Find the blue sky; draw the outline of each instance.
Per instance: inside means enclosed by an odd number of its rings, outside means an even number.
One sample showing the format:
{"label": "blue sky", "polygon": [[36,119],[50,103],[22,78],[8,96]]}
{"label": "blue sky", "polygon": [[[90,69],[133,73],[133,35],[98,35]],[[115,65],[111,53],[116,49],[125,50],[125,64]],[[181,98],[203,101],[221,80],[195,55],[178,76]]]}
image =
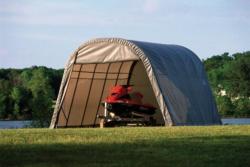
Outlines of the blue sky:
{"label": "blue sky", "polygon": [[232,53],[250,50],[250,0],[213,0],[209,1],[187,0],[125,0],[121,1],[117,0],[14,0],[0,0],[0,68],[18,68],[29,67],[33,65],[42,65],[55,68],[63,68],[70,54],[81,44],[90,39],[101,37],[118,37],[129,39],[161,43],[182,45],[189,48],[193,51],[202,59],[226,52]]}

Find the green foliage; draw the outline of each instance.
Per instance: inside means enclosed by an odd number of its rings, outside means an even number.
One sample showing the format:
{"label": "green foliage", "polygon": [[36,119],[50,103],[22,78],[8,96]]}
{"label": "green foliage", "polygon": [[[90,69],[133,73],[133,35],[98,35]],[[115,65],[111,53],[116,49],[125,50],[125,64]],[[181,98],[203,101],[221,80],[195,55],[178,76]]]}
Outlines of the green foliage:
{"label": "green foliage", "polygon": [[248,98],[240,98],[238,99],[234,102],[236,107],[235,116],[240,117],[250,117],[250,99]]}
{"label": "green foliage", "polygon": [[0,93],[0,119],[6,118],[8,113],[7,112],[6,107],[7,109],[6,105],[6,102],[7,96],[1,92]]}
{"label": "green foliage", "polygon": [[[250,52],[244,52],[242,53],[236,53],[231,56],[227,53],[220,55],[214,56],[204,61],[204,65],[207,72],[208,78],[213,90],[214,95],[216,96],[216,100],[219,111],[223,116],[235,116],[239,117],[246,116],[250,116],[249,97],[250,99]],[[221,91],[225,91],[227,94],[222,97]]]}
{"label": "green foliage", "polygon": [[49,125],[52,113],[52,103],[54,96],[52,88],[49,83],[49,79],[46,75],[46,69],[42,68],[40,68],[33,71],[33,76],[29,82],[28,85],[31,91],[33,96],[32,101],[33,119],[34,125],[40,127],[44,127]]}
{"label": "green foliage", "polygon": [[9,82],[7,81],[9,80],[0,79],[0,119],[4,119],[11,115],[12,115],[13,106],[11,104],[11,99],[9,97],[10,92],[11,88],[11,86]]}
{"label": "green foliage", "polygon": [[232,61],[233,58],[230,55],[229,57],[229,53],[225,52],[227,53],[225,53],[221,55],[211,56],[213,57],[206,59],[204,62],[203,60],[206,71],[211,71],[209,70],[217,69],[221,67],[226,63]]}
{"label": "green foliage", "polygon": [[16,119],[20,114],[20,107],[22,95],[21,89],[17,87],[14,87],[11,93],[11,96],[14,102],[14,109],[13,114]]}
{"label": "green foliage", "polygon": [[21,86],[14,86],[11,93],[11,96],[10,96],[13,101],[14,105],[13,114],[13,118],[16,119],[22,119],[24,117],[28,118],[32,116],[29,115],[31,115],[29,109],[30,105],[29,102],[32,98],[31,94],[28,90]]}
{"label": "green foliage", "polygon": [[48,126],[49,122],[51,118],[52,108],[52,101],[56,99],[63,72],[63,70],[56,70],[44,67],[39,67],[33,66],[35,67],[19,70],[21,69],[0,69],[0,119],[32,119],[34,123],[34,126],[41,127]]}
{"label": "green foliage", "polygon": [[233,61],[228,64],[228,68],[225,72],[225,75],[228,82],[227,85],[226,90],[231,93],[234,97],[241,96],[246,97],[250,97],[250,52],[242,54],[237,54],[233,55],[234,57],[234,61]]}
{"label": "green foliage", "polygon": [[224,79],[223,70],[224,69],[212,69],[208,72],[207,73],[208,77],[210,82],[210,84],[212,87],[214,92],[217,93],[223,90],[222,83]]}
{"label": "green foliage", "polygon": [[217,107],[220,114],[224,116],[230,116],[234,115],[235,106],[233,104],[230,98],[226,96],[217,96],[216,99],[217,103]]}

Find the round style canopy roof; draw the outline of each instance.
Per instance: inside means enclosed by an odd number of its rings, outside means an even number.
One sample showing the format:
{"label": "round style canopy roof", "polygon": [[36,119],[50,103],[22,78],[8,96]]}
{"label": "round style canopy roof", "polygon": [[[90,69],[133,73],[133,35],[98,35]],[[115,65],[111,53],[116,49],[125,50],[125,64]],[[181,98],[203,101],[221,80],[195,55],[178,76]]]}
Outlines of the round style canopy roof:
{"label": "round style canopy roof", "polygon": [[73,64],[107,63],[133,60],[142,62],[151,85],[156,99],[163,116],[166,125],[200,125],[221,124],[221,121],[217,111],[216,105],[209,86],[202,62],[200,60],[192,51],[182,46],[176,45],[159,44],[139,41],[128,40],[117,38],[101,38],[88,41],[79,47],[70,58],[66,67],[62,83],[53,117],[51,124],[51,127],[55,127],[55,125],[59,110],[62,103],[64,89],[70,74]]}

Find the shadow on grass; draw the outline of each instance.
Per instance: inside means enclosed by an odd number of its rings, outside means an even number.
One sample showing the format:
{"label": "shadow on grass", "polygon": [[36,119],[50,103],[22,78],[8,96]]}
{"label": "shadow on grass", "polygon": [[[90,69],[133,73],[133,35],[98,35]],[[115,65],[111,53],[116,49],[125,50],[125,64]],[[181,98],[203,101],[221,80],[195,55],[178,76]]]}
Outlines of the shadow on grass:
{"label": "shadow on grass", "polygon": [[91,167],[98,166],[146,166],[210,166],[250,166],[250,136],[221,136],[219,137],[189,137],[173,139],[175,138],[164,138],[156,140],[139,140],[134,143],[129,142],[125,143],[114,143],[80,144],[48,144],[10,145],[0,145],[0,167],[11,166],[33,166],[37,167],[44,166],[48,167],[81,166],[87,166]]}

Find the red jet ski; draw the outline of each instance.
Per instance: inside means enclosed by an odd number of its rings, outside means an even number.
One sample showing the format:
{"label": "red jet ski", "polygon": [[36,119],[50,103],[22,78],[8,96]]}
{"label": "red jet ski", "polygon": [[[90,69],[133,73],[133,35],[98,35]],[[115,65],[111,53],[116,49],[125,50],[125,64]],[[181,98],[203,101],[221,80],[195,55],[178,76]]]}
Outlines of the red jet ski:
{"label": "red jet ski", "polygon": [[116,116],[118,116],[122,118],[141,118],[147,116],[151,116],[155,113],[157,108],[153,106],[150,104],[144,104],[142,103],[143,95],[139,92],[132,92],[132,87],[128,85],[117,85],[112,88],[110,94],[105,100],[103,104],[107,103],[106,108],[108,112],[110,112]]}

